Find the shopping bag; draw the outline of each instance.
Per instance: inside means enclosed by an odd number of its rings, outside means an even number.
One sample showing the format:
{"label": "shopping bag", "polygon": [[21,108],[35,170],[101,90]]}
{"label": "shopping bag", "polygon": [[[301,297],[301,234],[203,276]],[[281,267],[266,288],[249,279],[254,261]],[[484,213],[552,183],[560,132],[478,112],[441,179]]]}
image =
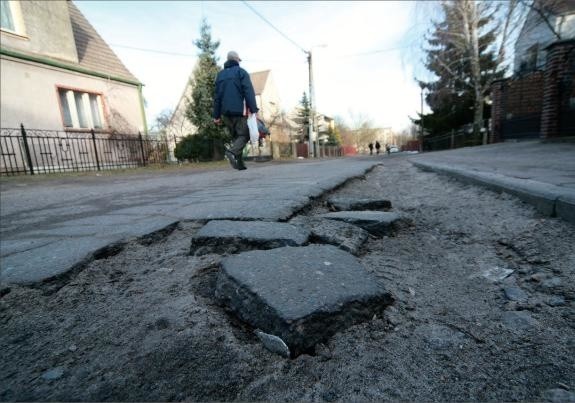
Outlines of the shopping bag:
{"label": "shopping bag", "polygon": [[254,144],[258,143],[259,135],[257,120],[256,114],[252,114],[248,117],[247,122],[247,124],[249,129],[250,139],[251,143]]}

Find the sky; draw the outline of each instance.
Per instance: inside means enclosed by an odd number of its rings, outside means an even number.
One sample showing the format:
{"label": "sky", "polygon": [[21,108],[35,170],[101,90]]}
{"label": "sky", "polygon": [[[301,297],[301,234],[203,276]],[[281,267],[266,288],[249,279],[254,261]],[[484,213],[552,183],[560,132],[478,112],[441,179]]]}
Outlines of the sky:
{"label": "sky", "polygon": [[218,52],[220,66],[229,50],[236,50],[242,59],[241,66],[249,72],[270,70],[281,100],[281,108],[289,112],[298,104],[303,92],[308,90],[308,68],[305,50],[312,50],[316,111],[331,116],[340,116],[352,125],[359,120],[368,119],[377,127],[390,127],[399,132],[410,124],[409,116],[415,117],[420,108],[420,90],[414,78],[421,78],[427,74],[421,63],[421,49],[424,31],[430,21],[422,21],[422,13],[417,11],[417,3],[409,1],[302,1],[248,1],[249,5],[284,34],[278,33],[241,1],[76,1],[77,6],[132,73],[144,84],[147,119],[151,127],[158,113],[175,108],[197,60],[198,49],[192,43],[198,36],[203,17],[211,27],[213,39],[221,41]]}

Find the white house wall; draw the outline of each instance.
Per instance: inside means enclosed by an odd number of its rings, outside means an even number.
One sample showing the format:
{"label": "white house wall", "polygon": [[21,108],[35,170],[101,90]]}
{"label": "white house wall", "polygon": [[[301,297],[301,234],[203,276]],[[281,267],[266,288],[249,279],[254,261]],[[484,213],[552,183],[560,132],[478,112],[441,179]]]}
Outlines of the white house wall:
{"label": "white house wall", "polygon": [[77,63],[78,59],[67,2],[63,0],[53,1],[30,1],[12,1],[11,9],[16,23],[16,35],[12,35],[6,32],[2,32],[2,47],[22,50],[28,53],[39,54]]}
{"label": "white house wall", "polygon": [[136,86],[86,75],[17,59],[1,57],[0,62],[0,70],[2,86],[0,90],[1,108],[2,112],[0,122],[0,126],[5,128],[18,127],[22,122],[27,128],[58,130],[64,130],[57,89],[58,86],[94,93],[98,93],[102,95],[104,107],[104,130],[115,130],[122,133],[135,133],[139,131],[144,131],[144,125],[138,90]]}

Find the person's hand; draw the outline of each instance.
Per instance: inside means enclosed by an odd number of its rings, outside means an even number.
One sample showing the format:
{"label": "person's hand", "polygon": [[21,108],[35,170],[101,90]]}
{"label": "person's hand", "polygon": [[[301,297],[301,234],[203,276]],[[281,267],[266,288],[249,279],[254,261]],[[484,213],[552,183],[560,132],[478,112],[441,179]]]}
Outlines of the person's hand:
{"label": "person's hand", "polygon": [[221,124],[221,120],[220,118],[217,118],[213,119],[213,120],[216,125],[220,125]]}

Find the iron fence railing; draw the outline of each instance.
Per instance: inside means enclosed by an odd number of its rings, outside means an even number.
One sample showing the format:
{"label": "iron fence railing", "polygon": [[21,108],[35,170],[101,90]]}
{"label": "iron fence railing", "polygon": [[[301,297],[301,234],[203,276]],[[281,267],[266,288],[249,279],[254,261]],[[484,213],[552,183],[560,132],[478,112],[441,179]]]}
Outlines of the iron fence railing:
{"label": "iron fence railing", "polygon": [[[484,133],[482,132],[478,134],[473,134],[471,125],[465,125],[459,129],[443,135],[428,137],[424,137],[423,146],[423,151],[434,151],[452,149],[465,147],[483,145],[483,137]],[[489,139],[489,126],[485,121],[483,130],[488,130],[487,135]]]}
{"label": "iron fence railing", "polygon": [[0,175],[11,175],[66,172],[95,171],[144,166],[154,163],[168,163],[168,145],[166,141],[148,138],[139,134],[114,134],[90,132],[75,132],[51,130],[25,129],[23,125],[19,128],[0,128]]}
{"label": "iron fence railing", "polygon": [[[37,174],[94,171],[141,167],[150,164],[166,164],[174,161],[173,152],[174,145],[178,143],[176,138],[172,140],[151,138],[139,134],[121,134],[99,133],[93,130],[85,132],[27,129],[22,124],[20,128],[0,128],[0,175],[33,175]],[[296,158],[300,156],[308,157],[306,144],[282,143],[270,142],[264,155],[257,153],[252,156],[254,160],[268,160],[274,158]],[[340,157],[345,155],[343,147],[320,145],[318,152],[319,158]],[[207,148],[212,149],[214,145],[210,142]]]}

